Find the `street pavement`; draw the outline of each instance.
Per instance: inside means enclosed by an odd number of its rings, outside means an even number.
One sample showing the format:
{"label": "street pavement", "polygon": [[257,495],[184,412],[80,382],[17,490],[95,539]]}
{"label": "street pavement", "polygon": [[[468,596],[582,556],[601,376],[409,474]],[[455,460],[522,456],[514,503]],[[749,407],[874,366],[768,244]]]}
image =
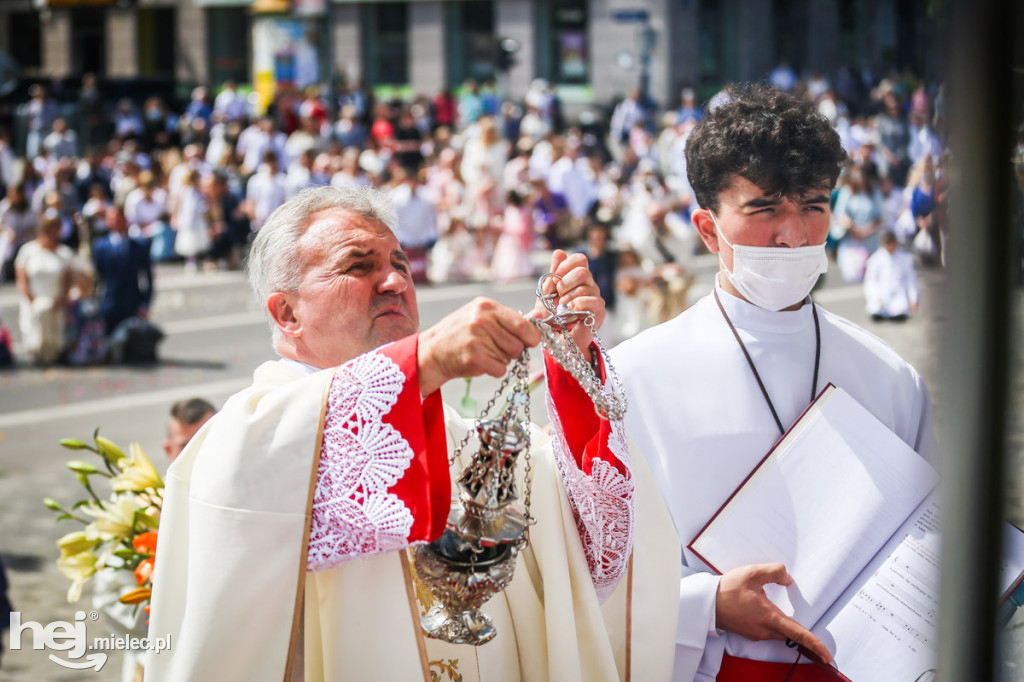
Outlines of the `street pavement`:
{"label": "street pavement", "polygon": [[[152,318],[168,334],[160,349],[161,362],[151,367],[34,368],[25,364],[0,374],[0,552],[10,577],[10,596],[23,619],[44,623],[74,620],[76,610],[85,611],[89,638],[109,635],[103,620],[91,622],[89,590],[77,605],[68,604],[64,596],[69,582],[57,571],[55,539],[75,528],[73,522],[54,523],[55,514],[43,507],[41,499],[48,496],[69,503],[81,498],[82,489],[63,462],[81,457],[58,446],[60,437],[89,438],[94,429],[124,446],[137,440],[160,468],[165,464],[161,447],[170,405],[178,399],[199,396],[219,405],[229,395],[245,386],[258,364],[273,358],[266,323],[254,304],[241,272],[185,274],[179,264],[159,266]],[[931,388],[939,426],[951,392],[941,386],[940,342],[947,330],[944,308],[945,273],[939,269],[920,272],[923,296],[920,314],[904,324],[873,324],[864,313],[861,287],[841,284],[833,274],[815,294],[816,302],[877,334],[919,370]],[[475,296],[485,294],[523,312],[532,308],[535,281],[522,280],[507,284],[429,285],[418,290],[422,324],[427,327]],[[115,651],[99,672],[66,670],[46,658],[50,651],[23,650],[3,653],[0,682],[86,680],[99,682],[120,679],[121,654]],[[1010,436],[1015,455],[1007,483],[1008,519],[1024,527],[1024,419],[1024,357],[1016,357],[1010,414],[1016,416]],[[1017,614],[1009,625],[1002,655],[1006,681],[1024,680],[1024,614]],[[16,334],[18,297],[12,285],[0,285],[0,316]],[[699,257],[694,297],[710,292],[717,259],[707,256]],[[469,392],[482,406],[498,384],[496,380],[480,377],[469,384]],[[467,389],[465,382],[451,382],[442,390],[446,400],[457,405]],[[1019,294],[1013,316],[1017,339],[1024,338],[1024,305]],[[531,403],[534,422],[547,422],[542,397],[535,394]],[[532,368],[541,368],[536,352]],[[1024,356],[1018,341],[1014,350]]]}

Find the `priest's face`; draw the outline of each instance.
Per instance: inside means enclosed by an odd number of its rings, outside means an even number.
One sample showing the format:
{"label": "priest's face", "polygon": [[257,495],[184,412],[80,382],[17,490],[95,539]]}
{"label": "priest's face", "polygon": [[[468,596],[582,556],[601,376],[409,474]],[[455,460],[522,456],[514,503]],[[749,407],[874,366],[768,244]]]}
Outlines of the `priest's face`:
{"label": "priest's face", "polygon": [[302,285],[297,292],[288,296],[297,326],[296,343],[302,354],[298,359],[321,368],[336,366],[370,350],[417,332],[419,325],[417,304],[408,261],[395,236],[384,223],[340,209],[328,209],[317,214],[297,245],[305,265]]}

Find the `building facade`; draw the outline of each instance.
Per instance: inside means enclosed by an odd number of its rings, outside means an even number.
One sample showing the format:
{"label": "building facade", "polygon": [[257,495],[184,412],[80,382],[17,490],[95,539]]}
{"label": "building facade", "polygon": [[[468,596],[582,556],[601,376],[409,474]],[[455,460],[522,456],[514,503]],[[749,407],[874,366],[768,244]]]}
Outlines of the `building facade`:
{"label": "building facade", "polygon": [[[93,72],[107,78],[169,78],[184,86],[202,83],[218,84],[230,78],[264,90],[286,83],[327,82],[330,77],[365,83],[401,96],[433,93],[471,78],[481,82],[496,77],[501,88],[514,98],[523,95],[535,77],[554,83],[565,103],[606,103],[645,82],[653,98],[664,106],[675,105],[682,86],[692,86],[705,96],[727,81],[762,78],[783,59],[796,69],[834,75],[840,67],[905,68],[934,77],[940,42],[926,3],[909,0],[417,0],[372,3],[341,0],[6,0],[0,3],[0,45],[28,74],[59,78]],[[507,72],[495,68],[501,43],[515,48]]]}

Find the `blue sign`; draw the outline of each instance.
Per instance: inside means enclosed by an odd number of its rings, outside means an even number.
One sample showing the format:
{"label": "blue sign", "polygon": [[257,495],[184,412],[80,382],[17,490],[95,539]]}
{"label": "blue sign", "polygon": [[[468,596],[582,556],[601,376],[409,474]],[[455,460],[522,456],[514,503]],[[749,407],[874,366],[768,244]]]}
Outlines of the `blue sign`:
{"label": "blue sign", "polygon": [[624,23],[643,23],[649,21],[649,12],[645,9],[623,9],[613,11],[611,14],[613,21]]}

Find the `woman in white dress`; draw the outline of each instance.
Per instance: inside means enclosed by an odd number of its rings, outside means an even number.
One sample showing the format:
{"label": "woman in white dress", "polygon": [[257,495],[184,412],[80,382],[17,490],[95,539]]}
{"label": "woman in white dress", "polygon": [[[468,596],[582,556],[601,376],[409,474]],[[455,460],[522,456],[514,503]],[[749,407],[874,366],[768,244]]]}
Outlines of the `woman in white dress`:
{"label": "woman in white dress", "polygon": [[37,364],[49,364],[58,361],[64,348],[65,320],[70,291],[72,286],[74,253],[70,248],[60,243],[61,217],[55,209],[48,209],[44,215],[38,231],[38,237],[21,247],[15,262],[17,288],[21,295],[20,306],[20,327],[23,345]]}
{"label": "woman in white dress", "polygon": [[198,188],[198,172],[191,168],[184,176],[182,189],[179,197],[175,219],[177,234],[175,240],[175,252],[186,259],[186,271],[193,272],[197,270],[197,257],[209,250],[211,244],[209,232],[210,226],[207,203]]}

